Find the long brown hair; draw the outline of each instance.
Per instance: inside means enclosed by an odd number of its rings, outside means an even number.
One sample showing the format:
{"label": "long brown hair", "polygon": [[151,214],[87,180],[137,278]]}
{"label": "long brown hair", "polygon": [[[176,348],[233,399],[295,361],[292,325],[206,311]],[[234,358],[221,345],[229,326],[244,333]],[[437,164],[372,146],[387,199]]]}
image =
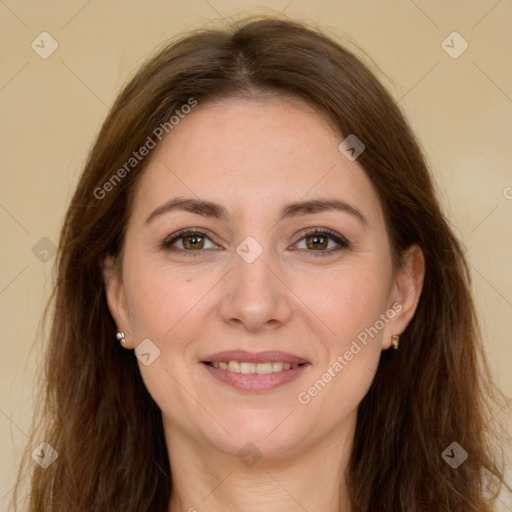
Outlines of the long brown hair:
{"label": "long brown hair", "polygon": [[[477,512],[492,511],[484,484],[494,492],[505,480],[494,448],[500,437],[495,433],[491,407],[499,395],[487,367],[470,292],[470,276],[461,246],[441,210],[421,149],[394,100],[364,64],[349,51],[314,28],[292,21],[251,17],[226,30],[202,30],[166,45],[140,69],[120,94],[99,133],[65,217],[59,245],[51,327],[43,379],[46,387],[28,453],[39,439],[50,443],[59,456],[46,470],[31,462],[30,512],[64,511],[115,512],[167,511],[172,489],[172,477],[163,432],[161,412],[144,387],[134,355],[115,343],[116,327],[107,307],[101,264],[106,255],[119,256],[134,189],[148,158],[116,180],[111,179],[159,127],[192,98],[200,104],[222,97],[293,95],[317,106],[344,136],[355,134],[367,147],[358,159],[380,196],[396,266],[400,266],[400,255],[414,242],[423,250],[426,266],[423,289],[417,311],[401,338],[399,351],[383,351],[373,383],[359,406],[354,443],[346,479],[354,512]],[[441,455],[455,441],[470,455],[456,470]]]}

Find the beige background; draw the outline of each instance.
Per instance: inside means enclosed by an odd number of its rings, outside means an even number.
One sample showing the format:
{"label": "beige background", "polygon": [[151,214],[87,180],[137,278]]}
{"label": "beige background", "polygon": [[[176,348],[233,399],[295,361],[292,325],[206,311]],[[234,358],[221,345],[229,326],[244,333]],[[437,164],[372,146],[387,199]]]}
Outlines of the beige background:
{"label": "beige background", "polygon": [[[0,0],[0,78],[1,152],[0,222],[2,243],[0,253],[0,318],[1,322],[0,399],[0,510],[7,510],[16,467],[29,430],[34,401],[35,371],[41,360],[39,330],[43,307],[49,293],[53,259],[43,263],[31,250],[45,236],[56,244],[62,218],[93,138],[125,80],[157,46],[170,37],[238,14],[263,13],[296,17],[313,23],[339,38],[371,64],[406,113],[425,150],[449,216],[466,247],[472,267],[474,287],[492,370],[507,397],[512,397],[512,347],[510,332],[512,325],[512,169],[511,165],[512,117],[512,3],[508,0],[436,1],[416,0],[314,0],[237,1],[231,0],[149,1],[93,0],[39,1]],[[58,42],[58,49],[45,60],[30,45],[45,30]],[[456,30],[470,46],[455,60],[440,45]],[[452,53],[462,48],[460,40],[448,38]],[[503,510],[512,510],[512,494],[503,497]],[[495,414],[511,418],[511,402]]]}

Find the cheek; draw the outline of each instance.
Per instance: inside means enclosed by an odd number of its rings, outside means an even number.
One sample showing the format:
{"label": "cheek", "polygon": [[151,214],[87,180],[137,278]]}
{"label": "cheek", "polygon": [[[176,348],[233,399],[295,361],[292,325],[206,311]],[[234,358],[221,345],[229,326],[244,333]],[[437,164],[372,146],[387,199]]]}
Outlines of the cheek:
{"label": "cheek", "polygon": [[183,411],[189,411],[185,418],[196,417],[208,424],[208,417],[203,417],[204,411],[192,401],[183,387],[190,388],[186,383],[191,367],[184,364],[188,360],[187,351],[200,336],[202,324],[195,319],[201,310],[201,300],[215,283],[209,276],[199,279],[192,277],[191,272],[171,270],[169,266],[153,265],[141,258],[125,262],[126,287],[132,332],[138,343],[145,339],[149,339],[159,348],[160,354],[148,367],[139,361],[138,366],[146,388],[160,409],[173,418],[173,424],[181,426],[184,430],[192,428],[179,414]]}
{"label": "cheek", "polygon": [[150,261],[141,259],[126,263],[126,283],[127,295],[132,331],[138,339],[151,338],[161,345],[179,329],[182,323],[196,314],[195,309],[215,283],[215,276],[206,274],[199,280],[190,269],[177,270],[168,265],[152,265]]}
{"label": "cheek", "polygon": [[379,320],[386,310],[390,273],[385,266],[369,264],[364,266],[347,268],[323,277],[317,275],[315,280],[305,280],[297,289],[297,295],[308,297],[307,304],[316,314],[325,328],[321,340],[327,355],[312,376],[299,403],[311,407],[311,411],[325,419],[324,411],[332,411],[329,415],[333,425],[345,417],[356,408],[365,395],[375,375],[382,349],[382,338],[386,323]]}
{"label": "cheek", "polygon": [[338,340],[338,344],[341,348],[353,339],[366,328],[373,326],[381,314],[385,312],[388,296],[390,274],[386,267],[368,261],[367,264],[355,265],[314,274],[304,274],[296,276],[296,280],[292,285],[294,292],[321,321],[330,340]]}

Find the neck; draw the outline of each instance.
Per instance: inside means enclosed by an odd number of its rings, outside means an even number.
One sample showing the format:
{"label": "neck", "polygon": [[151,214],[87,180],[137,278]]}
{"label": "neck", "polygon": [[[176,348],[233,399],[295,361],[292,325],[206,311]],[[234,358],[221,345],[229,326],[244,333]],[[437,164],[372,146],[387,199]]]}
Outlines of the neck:
{"label": "neck", "polygon": [[351,512],[345,480],[345,475],[352,444],[355,421],[345,432],[335,431],[306,449],[299,449],[292,454],[283,454],[273,457],[264,454],[260,460],[241,459],[234,455],[229,455],[214,448],[191,442],[184,433],[166,432],[173,482],[173,491],[168,512],[189,512],[239,510],[246,512],[288,512],[300,510],[331,512]]}

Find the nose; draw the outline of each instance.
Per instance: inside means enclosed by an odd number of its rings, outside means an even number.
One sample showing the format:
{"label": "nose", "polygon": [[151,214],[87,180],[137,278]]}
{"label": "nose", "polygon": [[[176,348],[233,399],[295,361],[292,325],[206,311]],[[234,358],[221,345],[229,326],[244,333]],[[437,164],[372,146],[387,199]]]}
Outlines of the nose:
{"label": "nose", "polygon": [[221,301],[220,313],[224,322],[231,324],[252,333],[263,332],[276,328],[289,322],[292,314],[291,299],[293,295],[285,283],[284,276],[270,256],[268,251],[264,251],[255,261],[249,263],[235,253],[233,260],[233,268],[225,278],[224,289]]}

